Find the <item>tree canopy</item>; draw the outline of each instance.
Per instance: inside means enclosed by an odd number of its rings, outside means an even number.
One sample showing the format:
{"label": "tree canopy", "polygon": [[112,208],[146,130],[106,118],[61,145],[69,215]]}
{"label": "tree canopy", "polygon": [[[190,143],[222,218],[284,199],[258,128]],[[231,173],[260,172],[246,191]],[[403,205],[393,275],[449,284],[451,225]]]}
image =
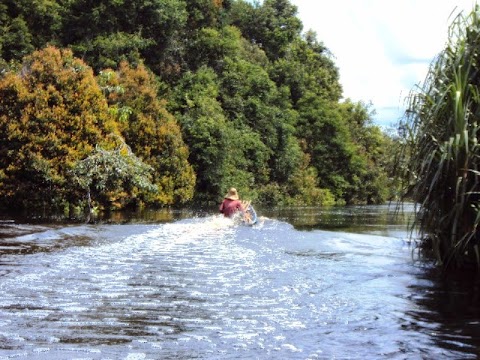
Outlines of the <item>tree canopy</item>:
{"label": "tree canopy", "polygon": [[79,59],[75,58],[70,50],[59,50],[52,47],[37,51],[26,57],[19,72],[8,72],[0,80],[0,197],[16,206],[26,203],[46,205],[70,197],[69,178],[69,170],[75,165],[76,161],[88,155],[97,144],[107,146],[112,145],[107,135],[117,133],[116,125],[109,115],[107,102],[94,76],[92,69]]}
{"label": "tree canopy", "polygon": [[[85,184],[103,207],[146,204],[164,206],[218,201],[229,187],[234,186],[246,197],[269,204],[295,204],[372,203],[384,201],[390,194],[386,151],[387,137],[372,121],[372,106],[343,99],[338,70],[331,53],[312,31],[305,32],[294,5],[288,0],[267,0],[260,3],[241,0],[57,0],[7,1],[0,4],[0,166],[0,204],[26,206],[30,203],[63,206],[85,203]],[[143,166],[131,168],[132,173],[143,174],[143,183],[113,176],[111,163],[123,167],[133,166],[132,158]],[[93,177],[113,180],[108,187],[90,187]],[[34,187],[46,190],[36,199],[27,195]],[[101,163],[105,171],[101,174],[88,167]],[[73,178],[78,187],[69,185]]]}

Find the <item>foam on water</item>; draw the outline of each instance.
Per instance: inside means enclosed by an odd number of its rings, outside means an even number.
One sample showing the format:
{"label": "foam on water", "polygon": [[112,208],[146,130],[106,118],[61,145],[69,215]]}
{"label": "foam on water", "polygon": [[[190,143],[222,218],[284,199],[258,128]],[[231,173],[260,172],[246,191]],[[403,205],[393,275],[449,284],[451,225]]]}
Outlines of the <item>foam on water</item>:
{"label": "foam on water", "polygon": [[55,230],[16,239],[17,243],[41,243],[45,247],[54,247],[55,251],[13,255],[3,258],[5,271],[0,281],[0,357],[48,359],[78,358],[101,359],[219,358],[360,358],[387,353],[402,357],[406,351],[399,343],[409,343],[414,334],[416,341],[407,354],[429,345],[429,335],[397,330],[414,304],[404,294],[415,277],[415,268],[403,265],[412,259],[403,241],[397,238],[324,231],[299,232],[287,223],[264,218],[254,227],[241,226],[222,216],[209,216],[161,224],[79,226]]}

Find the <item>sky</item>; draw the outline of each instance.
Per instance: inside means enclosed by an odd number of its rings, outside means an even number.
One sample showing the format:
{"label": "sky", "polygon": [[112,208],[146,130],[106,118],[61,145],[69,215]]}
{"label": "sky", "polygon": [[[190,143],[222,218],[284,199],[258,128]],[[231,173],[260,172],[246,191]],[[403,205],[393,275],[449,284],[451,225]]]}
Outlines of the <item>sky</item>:
{"label": "sky", "polygon": [[367,104],[371,103],[376,113],[373,118],[375,124],[387,128],[393,126],[403,115],[406,105],[406,99],[411,90],[424,82],[430,65],[434,59],[444,48],[448,38],[448,28],[456,15],[463,11],[466,16],[473,8],[475,0],[403,0],[399,1],[377,0],[337,0],[329,1],[307,0],[290,0],[298,9],[298,16],[304,25],[303,31],[312,30],[316,32],[318,41],[322,42],[332,53],[340,74],[340,82],[343,88],[343,96],[356,102],[361,101]]}

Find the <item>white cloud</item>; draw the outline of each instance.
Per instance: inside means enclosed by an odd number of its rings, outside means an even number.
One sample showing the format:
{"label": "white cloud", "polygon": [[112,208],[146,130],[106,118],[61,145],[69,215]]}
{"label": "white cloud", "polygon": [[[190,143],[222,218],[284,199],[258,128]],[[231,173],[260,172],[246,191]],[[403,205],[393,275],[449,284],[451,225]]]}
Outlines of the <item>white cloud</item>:
{"label": "white cloud", "polygon": [[344,97],[357,101],[372,102],[377,114],[375,120],[378,124],[388,126],[396,122],[403,114],[406,96],[418,84],[422,83],[427,73],[429,65],[437,54],[443,49],[448,37],[448,27],[460,10],[471,11],[475,0],[404,0],[396,2],[381,0],[340,0],[332,1],[290,0],[298,9],[298,16],[302,20],[305,30],[313,29],[317,34],[317,39],[325,44],[335,56],[335,62],[340,71],[340,81],[344,90]]}

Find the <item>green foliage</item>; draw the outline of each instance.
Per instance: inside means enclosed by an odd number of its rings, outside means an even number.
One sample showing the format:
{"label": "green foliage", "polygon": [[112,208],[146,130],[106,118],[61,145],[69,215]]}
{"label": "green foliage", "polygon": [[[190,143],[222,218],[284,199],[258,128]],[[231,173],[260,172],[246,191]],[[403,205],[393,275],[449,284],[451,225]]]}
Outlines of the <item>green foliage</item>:
{"label": "green foliage", "polygon": [[317,98],[305,99],[300,101],[298,106],[300,117],[297,129],[297,136],[301,139],[305,152],[310,155],[312,164],[317,170],[321,187],[331,189],[334,193],[337,199],[342,199],[348,191],[348,178],[352,170],[349,166],[354,152],[346,124],[343,122],[336,104],[323,101]]}
{"label": "green foliage", "polygon": [[268,57],[273,60],[283,57],[290,43],[299,36],[302,29],[302,24],[296,15],[298,9],[287,0],[265,0],[261,5],[255,6],[248,4],[244,1],[239,1],[237,6],[232,7],[232,20],[235,25],[240,28],[244,36],[254,43],[259,44],[265,51]]}
{"label": "green foliage", "polygon": [[291,193],[291,197],[287,200],[287,204],[292,205],[305,205],[328,206],[334,205],[339,200],[336,200],[334,195],[328,189],[318,188],[318,175],[316,169],[313,167],[305,167],[305,164],[304,167],[298,170],[295,175],[291,180],[291,183],[289,189]]}
{"label": "green foliage", "polygon": [[158,187],[158,191],[153,198],[146,199],[147,202],[162,205],[170,205],[189,201],[193,196],[195,176],[192,166],[188,163],[188,150],[183,140],[180,128],[175,118],[167,111],[165,102],[159,99],[157,83],[153,74],[141,64],[133,68],[123,61],[117,73],[105,71],[99,80],[104,89],[108,89],[107,94],[109,104],[115,109],[118,116],[120,131],[134,153],[154,168],[154,182]]}
{"label": "green foliage", "polygon": [[185,2],[188,15],[188,25],[191,30],[196,30],[205,28],[210,27],[215,27],[218,21],[221,10],[221,6],[222,0],[189,0]]}
{"label": "green foliage", "polygon": [[399,175],[404,181],[403,194],[414,199],[420,205],[416,218],[422,237],[436,256],[439,263],[447,267],[460,267],[474,261],[480,267],[478,228],[480,221],[480,190],[478,176],[480,148],[478,144],[479,132],[478,116],[480,107],[479,83],[480,11],[477,5],[467,17],[460,13],[450,27],[449,42],[431,66],[424,84],[410,94],[408,112],[399,127],[403,143],[403,156],[408,162],[399,164]]}
{"label": "green foliage", "polygon": [[193,70],[205,65],[217,70],[217,71],[221,70],[225,57],[234,57],[240,53],[242,45],[240,32],[234,27],[227,26],[219,30],[211,28],[206,28],[200,29],[189,47],[189,53],[193,55],[190,61],[190,68]]}
{"label": "green foliage", "polygon": [[304,37],[292,42],[285,57],[277,60],[270,69],[270,74],[280,88],[285,89],[292,104],[298,115],[296,123],[297,136],[300,140],[304,150],[310,156],[312,163],[318,174],[320,187],[329,189],[335,195],[337,202],[358,203],[372,203],[383,202],[387,196],[386,189],[388,185],[379,154],[383,145],[381,132],[377,127],[371,126],[371,115],[364,103],[353,104],[347,99],[346,103],[339,104],[341,88],[338,82],[338,72],[327,49],[315,39],[315,33],[307,32]]}
{"label": "green foliage", "polygon": [[[297,8],[288,0],[245,1],[241,0],[6,0],[0,3],[0,68],[2,74],[0,170],[0,197],[4,203],[25,199],[28,192],[38,187],[45,190],[30,202],[62,205],[80,201],[86,188],[67,191],[72,166],[80,166],[78,161],[104,161],[106,168],[133,156],[153,169],[151,181],[158,188],[156,192],[143,191],[128,178],[112,180],[108,186],[91,190],[97,201],[108,207],[133,203],[166,206],[182,204],[190,201],[209,202],[221,199],[229,187],[235,186],[243,196],[271,204],[318,204],[383,202],[391,183],[386,171],[393,171],[386,147],[393,143],[376,127],[371,125],[369,107],[361,103],[341,102],[342,90],[333,56],[311,30],[301,35],[302,24],[296,15]],[[48,43],[68,48],[74,52],[49,48],[40,51],[42,61],[30,57],[19,67],[22,57]],[[132,152],[127,158],[118,157],[119,134]],[[84,175],[109,178],[110,170],[103,173]],[[94,84],[93,71],[98,75]]]}
{"label": "green foliage", "polygon": [[126,61],[132,64],[138,64],[142,62],[140,52],[144,50],[153,44],[153,40],[143,38],[137,34],[131,34],[119,32],[103,36],[100,35],[89,41],[82,42],[76,45],[72,46],[73,51],[80,54],[83,54],[83,58],[90,64],[94,64],[97,71],[107,68],[117,68],[122,61]]}
{"label": "green foliage", "polygon": [[146,197],[146,194],[155,194],[159,189],[151,182],[152,178],[153,168],[141,161],[138,157],[134,155],[129,147],[119,138],[120,145],[111,151],[97,146],[88,157],[77,162],[72,170],[72,182],[80,188],[80,191],[84,191],[91,211],[93,207],[110,208],[122,208],[130,204],[138,205],[139,197]]}
{"label": "green foliage", "polygon": [[362,102],[354,103],[347,99],[341,106],[342,118],[346,119],[351,136],[351,140],[355,145],[355,154],[352,160],[356,165],[350,167],[354,172],[354,189],[351,191],[353,196],[347,198],[347,202],[372,204],[375,203],[382,203],[392,196],[388,189],[394,188],[393,183],[388,177],[387,168],[392,161],[389,154],[392,153],[387,144],[391,144],[388,137],[381,131],[379,127],[372,124],[372,119],[374,112],[370,110],[371,106],[363,104]]}
{"label": "green foliage", "polygon": [[203,67],[195,73],[187,73],[178,85],[175,92],[172,106],[180,122],[184,138],[190,150],[189,162],[193,164],[197,176],[196,191],[198,200],[215,200],[229,187],[225,182],[227,171],[228,151],[231,147],[228,137],[228,128],[221,104],[217,100],[219,89],[215,72],[209,68]]}
{"label": "green foliage", "polygon": [[[106,64],[102,56],[107,56],[108,62],[114,62],[118,64],[125,57],[130,61],[139,53],[149,67],[157,71],[166,67],[169,60],[165,58],[178,44],[177,38],[187,23],[186,1],[176,0],[101,0],[97,1],[83,0],[72,0],[67,4],[63,18],[61,41],[63,45],[73,46],[77,51],[78,55],[88,54],[90,64],[94,69],[99,70]],[[106,49],[106,55],[97,53]],[[116,59],[112,57],[115,53],[120,56]],[[167,65],[174,66],[176,61],[171,62]],[[128,44],[128,39],[134,40]]]}
{"label": "green foliage", "polygon": [[[251,171],[255,176],[255,183],[262,185],[272,180],[277,181],[286,181],[292,170],[298,166],[302,154],[294,135],[295,131],[296,113],[290,109],[288,102],[284,101],[283,94],[277,89],[276,85],[269,77],[268,73],[259,65],[253,64],[243,60],[237,60],[226,58],[221,80],[222,84],[221,101],[228,117],[238,130],[237,138],[254,131],[254,137],[258,136],[261,143],[257,143],[256,148],[246,152],[249,167],[245,170]],[[255,142],[250,134],[243,142],[245,147]],[[251,129],[247,131],[243,129]]]}
{"label": "green foliage", "polygon": [[304,97],[309,97],[314,96],[334,102],[338,102],[341,97],[342,90],[339,81],[339,77],[338,70],[335,65],[329,52],[322,44],[317,42],[315,33],[310,31],[302,38],[298,38],[291,43],[285,56],[274,62],[270,71],[272,79],[276,82],[279,87],[285,86],[289,91],[291,100],[294,106],[298,105],[298,101]]}
{"label": "green foliage", "polygon": [[2,57],[7,61],[20,59],[34,50],[32,43],[32,35],[29,30],[26,23],[23,18],[18,17],[11,20],[9,24],[3,27],[4,34],[1,39]]}
{"label": "green foliage", "polygon": [[21,61],[23,57],[29,54],[34,50],[43,47],[47,45],[56,43],[61,20],[61,13],[62,7],[59,1],[51,0],[4,0],[0,5],[0,57],[8,61]]}

